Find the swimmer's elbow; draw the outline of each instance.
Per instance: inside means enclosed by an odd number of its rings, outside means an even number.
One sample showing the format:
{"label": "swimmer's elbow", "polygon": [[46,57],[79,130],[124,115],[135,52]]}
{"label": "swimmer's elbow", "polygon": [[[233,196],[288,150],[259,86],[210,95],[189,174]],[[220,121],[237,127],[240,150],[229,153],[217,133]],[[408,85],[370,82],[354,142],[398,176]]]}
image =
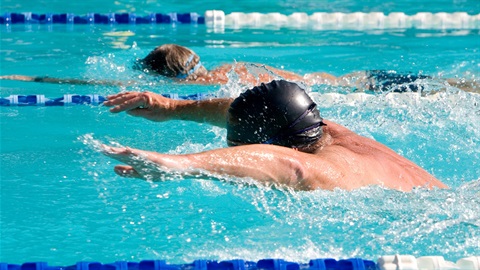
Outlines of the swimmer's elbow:
{"label": "swimmer's elbow", "polygon": [[302,162],[298,160],[294,159],[284,159],[279,166],[283,166],[283,168],[287,168],[288,171],[284,173],[283,178],[283,184],[301,190],[310,190],[311,188],[306,181],[307,177],[307,170]]}

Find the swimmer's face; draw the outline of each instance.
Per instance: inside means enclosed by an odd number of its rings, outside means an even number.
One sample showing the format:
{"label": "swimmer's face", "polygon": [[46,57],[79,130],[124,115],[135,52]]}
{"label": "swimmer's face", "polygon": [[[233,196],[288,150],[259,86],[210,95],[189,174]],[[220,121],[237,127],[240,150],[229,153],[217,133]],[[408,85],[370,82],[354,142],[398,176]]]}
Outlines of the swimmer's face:
{"label": "swimmer's face", "polygon": [[[318,149],[318,141],[316,141],[314,142],[306,145],[298,146],[291,146],[292,149],[307,153],[311,153],[316,152],[314,151]],[[230,147],[242,146],[246,145],[250,145],[250,143],[245,143],[232,141],[227,139],[227,145]]]}
{"label": "swimmer's face", "polygon": [[227,138],[227,145],[230,147],[247,145],[254,144],[263,144],[278,145],[291,148],[295,150],[298,150],[302,152],[309,153],[313,153],[318,149],[319,145],[320,138],[322,137],[323,131],[322,125],[323,126],[327,125],[322,122],[317,126],[315,127],[297,134],[289,135],[292,136],[297,136],[303,139],[301,140],[296,140],[296,143],[289,144],[277,143],[277,136],[265,141],[253,142],[245,142],[232,140]]}

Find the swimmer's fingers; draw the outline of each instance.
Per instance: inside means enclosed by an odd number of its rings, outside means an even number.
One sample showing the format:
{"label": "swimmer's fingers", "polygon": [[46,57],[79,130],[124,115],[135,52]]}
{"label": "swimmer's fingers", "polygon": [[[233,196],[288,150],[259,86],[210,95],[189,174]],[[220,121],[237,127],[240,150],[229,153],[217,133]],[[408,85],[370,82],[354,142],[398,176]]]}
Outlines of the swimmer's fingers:
{"label": "swimmer's fingers", "polygon": [[135,100],[135,98],[137,98],[139,93],[135,92],[123,92],[125,93],[121,93],[114,95],[107,96],[107,100],[102,104],[108,107],[115,107],[111,109],[109,109],[113,112],[119,112],[122,110],[124,110],[126,105],[131,104],[131,100]]}
{"label": "swimmer's fingers", "polygon": [[31,76],[15,75],[6,75],[4,76],[0,76],[0,79],[4,80],[8,80],[25,81],[34,81],[35,79],[36,78]]}
{"label": "swimmer's fingers", "polygon": [[105,105],[110,106],[116,105],[116,104],[124,102],[128,97],[129,95],[130,97],[135,95],[139,93],[135,92],[122,92],[120,93],[106,96],[106,100],[107,99],[104,103]]}
{"label": "swimmer's fingers", "polygon": [[124,163],[129,165],[117,165],[114,170],[117,174],[124,177],[137,178],[142,178],[147,179],[142,175],[153,175],[151,165],[142,155],[143,151],[129,148],[114,147],[103,145],[103,153],[108,156],[120,162]]}
{"label": "swimmer's fingers", "polygon": [[135,149],[126,148],[122,148],[108,147],[110,148],[105,154],[121,162],[128,164],[129,165],[119,165],[115,166],[114,170],[116,174],[123,177],[134,178],[138,178],[151,181],[157,181],[158,179],[162,179],[162,177],[165,173],[160,167],[151,161],[142,156],[144,151],[138,150],[141,152],[137,153]]}
{"label": "swimmer's fingers", "polygon": [[176,109],[178,105],[178,101],[150,92],[127,92],[107,97],[108,100],[104,102],[104,106],[114,107],[109,110],[114,113],[116,113],[124,111],[133,116],[142,117],[152,121],[156,121],[158,122],[171,120],[176,114]]}
{"label": "swimmer's fingers", "polygon": [[117,175],[128,178],[134,178],[141,179],[154,182],[161,181],[166,178],[165,177],[165,173],[158,169],[147,167],[135,167],[127,165],[118,165],[114,167],[114,171]]}
{"label": "swimmer's fingers", "polygon": [[123,93],[113,96],[109,96],[104,104],[105,106],[110,107],[114,107],[109,110],[113,113],[116,113],[124,111],[128,111],[134,109],[140,108],[145,109],[149,107],[153,103],[151,95],[147,93],[127,92],[128,93]]}
{"label": "swimmer's fingers", "polygon": [[127,100],[121,103],[119,103],[114,107],[110,109],[110,112],[115,113],[121,112],[124,111],[128,111],[133,109],[142,108],[147,108],[146,103],[142,98],[137,96]]}
{"label": "swimmer's fingers", "polygon": [[132,166],[124,165],[118,165],[114,167],[114,172],[118,175],[123,177],[132,178],[143,178]]}
{"label": "swimmer's fingers", "polygon": [[116,160],[121,162],[132,166],[136,168],[153,168],[157,167],[156,160],[154,156],[155,153],[141,150],[127,147],[115,147],[104,145],[101,146],[103,154]]}
{"label": "swimmer's fingers", "polygon": [[128,148],[124,147],[115,147],[102,144],[101,147],[102,152],[106,155],[109,156],[124,155],[128,153]]}
{"label": "swimmer's fingers", "polygon": [[101,145],[103,154],[107,156],[117,160],[124,163],[132,165],[137,165],[142,162],[141,159],[140,153],[138,153],[134,150],[130,148],[126,147],[114,147],[105,145]]}

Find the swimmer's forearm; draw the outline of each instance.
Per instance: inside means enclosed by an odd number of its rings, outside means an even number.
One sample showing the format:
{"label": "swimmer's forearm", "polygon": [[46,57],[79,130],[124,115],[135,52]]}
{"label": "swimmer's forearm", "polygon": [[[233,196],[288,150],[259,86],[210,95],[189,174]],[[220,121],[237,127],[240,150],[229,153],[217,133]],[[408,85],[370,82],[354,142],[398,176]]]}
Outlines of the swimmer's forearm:
{"label": "swimmer's forearm", "polygon": [[185,120],[199,122],[206,122],[221,127],[226,127],[226,116],[232,99],[210,99],[197,101],[189,100],[178,100],[167,98],[162,95],[146,91],[148,92],[124,92],[114,95],[107,96],[107,100],[103,104],[108,107],[111,107],[110,111],[113,113],[126,112],[131,115],[145,118],[149,120],[159,122],[173,120]]}
{"label": "swimmer's forearm", "polygon": [[[35,77],[35,82],[51,83],[56,84],[60,84],[81,85],[92,85],[113,86],[122,86],[125,84],[124,83],[117,81],[95,80],[87,80],[79,79],[67,78],[63,79],[59,78],[41,77]],[[130,84],[128,81],[126,84]]]}
{"label": "swimmer's forearm", "polygon": [[315,73],[305,74],[303,77],[303,81],[308,85],[322,84],[331,85],[333,86],[338,85],[338,78],[330,74],[321,72],[319,72]]}
{"label": "swimmer's forearm", "polygon": [[233,99],[227,98],[219,99],[212,99],[197,101],[177,101],[176,105],[174,109],[174,118],[178,120],[185,120],[199,122],[205,122],[217,126],[222,127],[226,127],[228,109]]}
{"label": "swimmer's forearm", "polygon": [[55,78],[44,76],[35,76],[13,75],[8,75],[4,76],[0,76],[0,79],[5,80],[10,80],[30,82],[48,83],[57,84],[85,85],[94,85],[115,86],[119,86],[123,85],[123,83],[116,81],[92,80],[88,80],[68,78]]}
{"label": "swimmer's forearm", "polygon": [[460,89],[464,91],[469,92],[480,93],[480,82],[474,81],[470,81],[454,78],[456,79],[447,79],[448,84],[452,86]]}
{"label": "swimmer's forearm", "polygon": [[175,164],[182,164],[182,170],[191,174],[202,174],[206,173],[210,174],[245,178],[243,177],[251,178],[263,184],[277,184],[290,187],[301,190],[307,190],[312,188],[308,186],[306,179],[308,173],[298,160],[298,156],[304,154],[288,148],[269,145],[248,145],[218,149],[194,154],[174,156],[167,157],[175,159]]}

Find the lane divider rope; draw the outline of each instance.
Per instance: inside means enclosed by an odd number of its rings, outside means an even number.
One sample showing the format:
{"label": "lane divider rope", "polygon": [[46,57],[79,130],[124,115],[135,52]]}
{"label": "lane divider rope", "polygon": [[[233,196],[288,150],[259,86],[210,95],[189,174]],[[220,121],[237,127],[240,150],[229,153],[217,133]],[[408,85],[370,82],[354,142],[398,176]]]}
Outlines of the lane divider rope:
{"label": "lane divider rope", "polygon": [[416,258],[411,255],[389,255],[379,257],[376,262],[359,258],[342,259],[336,260],[331,258],[321,259],[312,259],[306,264],[286,261],[282,259],[263,259],[256,262],[239,259],[226,261],[196,260],[189,264],[169,264],[164,260],[146,260],[138,262],[117,261],[113,263],[105,264],[97,262],[79,262],[75,265],[69,266],[51,266],[44,262],[30,262],[20,265],[4,263],[0,263],[0,270],[63,270],[67,269],[76,270],[96,270],[100,269],[119,270],[180,270],[184,269],[199,270],[256,270],[260,269],[267,270],[428,270],[480,270],[480,256],[473,256],[459,259],[456,263],[445,260],[443,256],[425,256]]}
{"label": "lane divider rope", "polygon": [[401,29],[415,28],[420,29],[480,29],[480,14],[469,14],[465,12],[455,12],[451,13],[443,12],[434,13],[428,12],[419,12],[412,15],[408,15],[402,12],[392,12],[388,14],[377,12],[366,13],[362,12],[345,13],[337,12],[316,12],[312,14],[297,12],[287,15],[279,13],[249,13],[235,12],[227,14],[220,10],[210,10],[205,12],[203,16],[195,12],[187,13],[152,13],[145,16],[140,16],[134,13],[112,13],[106,14],[90,13],[80,16],[71,13],[55,14],[48,13],[44,14],[37,14],[29,12],[19,13],[6,13],[0,17],[0,24],[8,25],[17,24],[147,24],[205,24],[207,28],[234,28],[305,28],[317,30],[326,30],[333,29],[340,30]]}
{"label": "lane divider rope", "polygon": [[152,13],[145,16],[138,16],[134,13],[111,13],[105,14],[91,13],[81,16],[76,15],[72,13],[54,14],[49,13],[43,14],[37,14],[29,12],[22,13],[6,13],[2,16],[0,16],[0,24],[4,24],[8,25],[13,24],[146,24],[165,23],[163,24],[180,23],[204,24],[204,17],[195,12],[189,13],[169,13],[165,14],[157,13]]}
{"label": "lane divider rope", "polygon": [[[4,97],[0,97],[0,107],[31,106],[45,106],[49,107],[54,106],[96,105],[100,105],[106,100],[105,96],[94,94],[83,95],[73,94],[67,94],[56,98],[48,98],[43,95],[11,95]],[[343,104],[351,106],[357,106],[366,102],[370,99],[376,97],[375,93],[355,92],[346,94],[334,93],[326,93],[310,92],[309,95],[314,99],[321,100],[324,106],[333,106],[336,104]],[[406,106],[404,105],[414,106],[422,100],[433,102],[438,102],[442,95],[429,95],[423,96],[417,92],[404,92],[400,93],[394,92],[383,92],[385,98],[389,101],[391,105]],[[165,97],[174,99],[185,100],[200,100],[225,97],[226,96],[208,93],[198,93],[183,95],[176,93],[166,93],[160,94]],[[472,95],[480,95],[476,93],[469,93]]]}
{"label": "lane divider rope", "polygon": [[[0,106],[60,106],[83,105],[101,105],[106,99],[106,97],[96,94],[86,95],[70,94],[66,94],[61,97],[55,98],[48,98],[43,95],[11,95],[7,97],[0,97]],[[216,97],[212,94],[206,93],[198,93],[187,95],[180,95],[176,93],[165,93],[167,94],[162,94],[163,96],[174,99],[189,100],[199,100]]]}

